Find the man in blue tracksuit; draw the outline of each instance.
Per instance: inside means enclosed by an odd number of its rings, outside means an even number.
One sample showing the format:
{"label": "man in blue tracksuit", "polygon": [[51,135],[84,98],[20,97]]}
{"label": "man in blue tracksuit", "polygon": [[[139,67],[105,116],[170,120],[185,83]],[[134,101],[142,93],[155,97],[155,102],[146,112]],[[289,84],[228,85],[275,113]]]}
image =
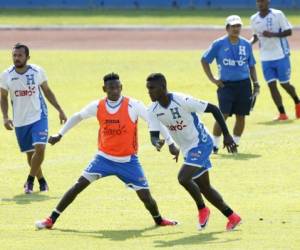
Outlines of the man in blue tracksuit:
{"label": "man in blue tracksuit", "polygon": [[[218,96],[219,106],[223,114],[225,119],[233,114],[237,115],[233,131],[233,138],[236,144],[238,145],[245,126],[245,116],[249,114],[253,100],[259,92],[259,85],[257,79],[255,67],[255,61],[252,50],[251,44],[244,38],[240,36],[242,24],[241,17],[233,15],[226,18],[226,27],[227,35],[215,40],[202,57],[201,62],[205,72],[210,81],[217,85],[218,89],[217,92]],[[214,147],[214,152],[217,153],[221,137],[221,130],[218,124],[216,122],[213,129]],[[219,74],[218,78],[213,76],[210,65],[216,58]],[[253,83],[253,93],[252,91],[250,77]]]}

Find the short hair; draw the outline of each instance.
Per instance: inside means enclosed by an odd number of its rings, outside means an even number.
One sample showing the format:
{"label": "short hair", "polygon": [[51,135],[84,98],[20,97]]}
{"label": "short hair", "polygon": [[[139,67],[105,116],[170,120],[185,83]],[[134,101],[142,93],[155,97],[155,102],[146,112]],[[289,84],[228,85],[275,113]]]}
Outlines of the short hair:
{"label": "short hair", "polygon": [[113,73],[106,74],[103,78],[104,83],[106,83],[108,81],[115,80],[119,80],[119,75],[117,73],[111,72]]}
{"label": "short hair", "polygon": [[167,82],[165,76],[161,73],[154,73],[150,74],[147,78],[147,81],[153,81],[159,83],[162,87],[166,88]]}
{"label": "short hair", "polygon": [[14,45],[13,49],[19,49],[24,48],[26,57],[29,56],[29,50],[28,46],[25,45],[21,43],[18,43]]}

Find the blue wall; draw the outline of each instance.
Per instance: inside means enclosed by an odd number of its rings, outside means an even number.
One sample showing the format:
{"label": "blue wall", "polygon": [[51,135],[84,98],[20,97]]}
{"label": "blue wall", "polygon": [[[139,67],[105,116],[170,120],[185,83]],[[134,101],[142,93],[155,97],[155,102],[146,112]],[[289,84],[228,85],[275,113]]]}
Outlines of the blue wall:
{"label": "blue wall", "polygon": [[[174,7],[187,8],[192,7],[205,8],[203,7],[210,8],[255,8],[255,0],[47,0],[0,0],[0,7],[3,8],[70,8],[138,8],[170,8]],[[300,8],[300,0],[272,0],[272,7],[287,8]]]}

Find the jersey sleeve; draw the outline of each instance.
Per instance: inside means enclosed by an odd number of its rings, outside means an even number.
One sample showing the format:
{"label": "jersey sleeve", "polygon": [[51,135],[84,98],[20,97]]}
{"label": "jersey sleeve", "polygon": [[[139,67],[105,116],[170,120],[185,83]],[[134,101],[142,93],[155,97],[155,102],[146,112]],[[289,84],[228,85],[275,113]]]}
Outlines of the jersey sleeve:
{"label": "jersey sleeve", "polygon": [[98,104],[99,102],[100,101],[96,100],[92,102],[82,109],[79,113],[80,117],[83,119],[87,119],[89,118],[97,115]]}
{"label": "jersey sleeve", "polygon": [[202,60],[203,58],[205,62],[209,63],[209,64],[213,62],[213,61],[216,57],[218,52],[218,42],[216,41],[207,49],[209,50],[205,51],[202,57]]}
{"label": "jersey sleeve", "polygon": [[283,31],[287,30],[292,29],[292,25],[291,25],[283,12],[280,12],[278,15],[279,22],[281,30]]}
{"label": "jersey sleeve", "polygon": [[44,69],[39,67],[38,81],[38,85],[42,85],[41,84],[48,81],[48,78],[47,77]]}
{"label": "jersey sleeve", "polygon": [[167,144],[167,145],[171,145],[171,144],[175,143],[169,132],[165,126],[157,119],[156,115],[152,112],[150,108],[149,107],[147,111],[148,123],[149,131],[159,131],[162,135],[162,136],[165,140]]}
{"label": "jersey sleeve", "polygon": [[89,118],[93,116],[96,116],[98,103],[100,101],[93,101],[85,107],[80,111],[71,116],[64,125],[59,131],[59,134],[64,135],[71,129],[74,127],[83,120]]}
{"label": "jersey sleeve", "polygon": [[208,103],[207,101],[199,100],[198,100],[193,97],[189,96],[185,96],[183,101],[182,103],[186,110],[190,112],[195,112],[200,114],[204,113],[207,107]]}
{"label": "jersey sleeve", "polygon": [[256,28],[255,30],[254,23],[254,17],[251,17],[250,22],[250,27],[253,35],[257,35]]}
{"label": "jersey sleeve", "polygon": [[6,81],[6,76],[4,72],[0,74],[0,87],[6,90],[8,90],[9,89]]}
{"label": "jersey sleeve", "polygon": [[143,102],[136,100],[130,100],[129,106],[130,105],[132,106],[130,110],[129,109],[129,114],[133,122],[135,122],[139,116],[140,117],[145,121],[148,122],[148,114],[147,109],[144,104]]}
{"label": "jersey sleeve", "polygon": [[160,131],[160,126],[161,128],[160,122],[157,118],[155,114],[151,111],[151,108],[148,108],[147,112],[148,118],[148,123],[149,131]]}
{"label": "jersey sleeve", "polygon": [[165,126],[160,123],[160,131],[168,146],[169,145],[173,144],[175,143],[169,132]]}

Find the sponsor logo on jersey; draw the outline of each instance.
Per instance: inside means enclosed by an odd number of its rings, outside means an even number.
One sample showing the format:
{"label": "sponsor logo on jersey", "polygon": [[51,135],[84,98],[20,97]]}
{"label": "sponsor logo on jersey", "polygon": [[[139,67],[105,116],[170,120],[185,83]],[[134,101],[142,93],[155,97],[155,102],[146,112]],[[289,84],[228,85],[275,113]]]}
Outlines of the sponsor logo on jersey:
{"label": "sponsor logo on jersey", "polygon": [[190,153],[191,157],[200,157],[202,152],[200,151],[196,152],[194,152]]}
{"label": "sponsor logo on jersey", "polygon": [[164,113],[159,113],[158,112],[157,117],[164,115]]}
{"label": "sponsor logo on jersey", "polygon": [[167,126],[170,131],[176,131],[174,132],[179,131],[180,131],[184,129],[186,127],[187,127],[184,123],[183,125],[183,121],[176,121],[176,124],[173,125],[169,125]]}
{"label": "sponsor logo on jersey", "polygon": [[106,126],[104,128],[104,134],[107,135],[113,136],[117,135],[121,135],[127,132],[124,124],[122,127],[120,124],[115,128],[113,128]]}
{"label": "sponsor logo on jersey", "polygon": [[105,122],[105,124],[113,124],[120,123],[120,121],[118,120],[110,119],[106,119]]}
{"label": "sponsor logo on jersey", "polygon": [[14,93],[16,97],[18,97],[31,96],[35,94],[35,87],[28,87],[28,89],[26,90],[16,90]]}
{"label": "sponsor logo on jersey", "polygon": [[242,58],[239,60],[235,60],[228,58],[224,58],[223,60],[223,64],[226,66],[244,66],[242,65],[246,64],[246,58]]}

